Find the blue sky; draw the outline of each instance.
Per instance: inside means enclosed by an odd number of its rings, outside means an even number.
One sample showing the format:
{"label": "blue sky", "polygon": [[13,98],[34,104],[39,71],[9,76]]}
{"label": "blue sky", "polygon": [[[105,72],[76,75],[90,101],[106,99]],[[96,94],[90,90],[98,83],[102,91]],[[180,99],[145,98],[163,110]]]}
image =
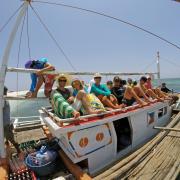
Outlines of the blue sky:
{"label": "blue sky", "polygon": [[[37,3],[33,1],[32,5],[38,12],[45,23],[47,24],[49,29],[66,53],[71,61],[78,71],[92,71],[125,72],[131,72],[156,71],[156,52],[160,50],[161,62],[161,77],[180,77],[180,50],[177,49],[158,39],[124,24],[99,16],[63,7]],[[149,1],[141,0],[113,0],[109,1],[101,0],[78,0],[74,1],[70,0],[54,0],[50,2],[64,3],[90,9],[108,14],[130,22],[140,26],[159,35],[180,46],[180,4],[169,0],[153,0]],[[32,58],[37,59],[41,57],[47,57],[52,64],[54,64],[59,71],[72,71],[72,69],[51,39],[31,10],[29,8],[29,29],[31,52]],[[18,7],[22,2],[18,0],[1,0],[0,15],[0,28],[6,22],[8,18]],[[24,67],[24,63],[29,59],[27,45],[26,26],[23,33],[19,67]],[[18,51],[20,32],[20,27],[11,52],[9,62],[9,66],[17,67],[18,59]],[[11,22],[0,34],[0,57],[2,60],[2,56],[10,31],[15,20],[15,17]],[[19,74],[19,89],[28,89],[30,81],[28,75]],[[15,74],[8,74],[6,78],[6,84],[10,89],[15,90],[17,86]]]}

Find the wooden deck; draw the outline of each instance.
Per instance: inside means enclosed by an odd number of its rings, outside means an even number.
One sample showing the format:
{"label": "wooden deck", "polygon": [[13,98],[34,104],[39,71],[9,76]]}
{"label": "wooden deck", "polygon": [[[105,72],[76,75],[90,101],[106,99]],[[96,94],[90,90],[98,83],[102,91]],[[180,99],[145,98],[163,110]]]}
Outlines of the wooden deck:
{"label": "wooden deck", "polygon": [[[107,170],[93,179],[97,180],[124,179],[130,179],[147,180],[154,179],[163,180],[167,179],[167,180],[171,179],[172,180],[177,178],[180,172],[180,132],[176,131],[169,131],[165,130],[167,131],[162,131],[155,137],[149,142],[139,149],[124,159],[118,162]],[[167,128],[175,128],[180,129],[180,111],[171,121],[168,125]]]}

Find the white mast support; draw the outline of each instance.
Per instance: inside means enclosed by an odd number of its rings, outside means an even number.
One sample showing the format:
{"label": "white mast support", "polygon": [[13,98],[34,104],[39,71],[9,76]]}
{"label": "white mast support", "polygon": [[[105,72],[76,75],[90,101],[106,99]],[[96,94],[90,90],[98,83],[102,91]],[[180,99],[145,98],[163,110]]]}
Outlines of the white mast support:
{"label": "white mast support", "polygon": [[160,77],[160,59],[159,50],[157,53],[157,72],[158,86],[162,85],[161,84]]}
{"label": "white mast support", "polygon": [[[133,75],[142,75],[157,74],[156,72],[139,73],[133,72],[135,73],[129,73],[115,72],[111,73],[113,72],[98,72],[102,75],[106,75],[110,76],[113,75],[111,76],[116,75],[126,76]],[[60,71],[62,72],[54,71],[47,71],[43,73],[46,74],[60,74],[62,73],[72,75],[93,75],[97,72],[66,72]],[[34,69],[17,68],[8,67],[7,71],[9,72],[13,72],[28,73],[35,73],[38,71]]]}
{"label": "white mast support", "polygon": [[6,73],[8,61],[9,57],[13,42],[15,38],[17,31],[22,19],[25,15],[26,10],[29,4],[29,2],[27,1],[25,1],[21,9],[17,18],[14,26],[12,30],[9,38],[8,41],[3,57],[1,66],[0,75],[0,157],[5,159],[6,155],[4,143],[4,135],[3,120],[3,116],[4,98],[3,99],[4,91],[4,85]]}

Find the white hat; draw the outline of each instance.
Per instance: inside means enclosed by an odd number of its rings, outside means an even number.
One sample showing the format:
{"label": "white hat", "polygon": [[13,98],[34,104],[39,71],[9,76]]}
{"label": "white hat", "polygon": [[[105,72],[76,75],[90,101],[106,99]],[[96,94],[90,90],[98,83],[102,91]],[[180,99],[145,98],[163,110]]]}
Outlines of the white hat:
{"label": "white hat", "polygon": [[100,77],[101,78],[102,77],[100,73],[95,73],[94,76],[94,78]]}

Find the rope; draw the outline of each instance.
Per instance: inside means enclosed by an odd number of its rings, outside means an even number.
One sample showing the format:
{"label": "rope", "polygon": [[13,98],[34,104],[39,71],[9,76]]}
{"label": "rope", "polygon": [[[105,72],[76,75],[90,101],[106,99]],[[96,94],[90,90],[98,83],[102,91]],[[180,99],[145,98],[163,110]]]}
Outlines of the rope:
{"label": "rope", "polygon": [[0,28],[0,32],[2,32],[4,29],[9,23],[12,19],[17,13],[23,5],[24,4],[20,5],[21,6],[17,8],[14,13],[10,16],[5,24]]}
{"label": "rope", "polygon": [[177,45],[164,38],[163,37],[156,34],[139,26],[131,23],[127,21],[120,19],[116,17],[111,16],[104,13],[99,12],[92,10],[79,7],[65,4],[59,3],[55,3],[51,2],[43,1],[34,0],[33,2],[36,2],[41,3],[54,5],[61,6],[73,9],[75,9],[79,10],[84,11],[95,14],[106,17],[107,18],[109,18],[120,22],[128,25],[135,28],[140,30],[153,36],[171,45],[180,50],[180,47]]}
{"label": "rope", "polygon": [[161,57],[162,60],[164,60],[172,65],[176,66],[176,68],[180,68],[180,65],[176,63],[165,58]]}
{"label": "rope", "polygon": [[142,69],[142,73],[143,72],[145,71],[155,63],[154,59],[153,61],[146,66],[144,67],[146,68]]}
{"label": "rope", "polygon": [[30,44],[29,31],[29,21],[28,8],[27,9],[27,13],[26,11],[27,15],[27,20],[26,18],[27,24],[26,22],[27,28],[27,39],[28,49],[29,59],[31,59],[31,53]]}
{"label": "rope", "polygon": [[73,64],[72,64],[70,60],[64,51],[59,44],[50,31],[47,26],[43,21],[40,16],[37,12],[32,6],[30,3],[30,6],[38,19],[39,19],[40,22],[43,26],[49,35],[56,45],[60,51],[64,56],[66,60],[70,65],[75,72],[76,70],[76,69]]}

